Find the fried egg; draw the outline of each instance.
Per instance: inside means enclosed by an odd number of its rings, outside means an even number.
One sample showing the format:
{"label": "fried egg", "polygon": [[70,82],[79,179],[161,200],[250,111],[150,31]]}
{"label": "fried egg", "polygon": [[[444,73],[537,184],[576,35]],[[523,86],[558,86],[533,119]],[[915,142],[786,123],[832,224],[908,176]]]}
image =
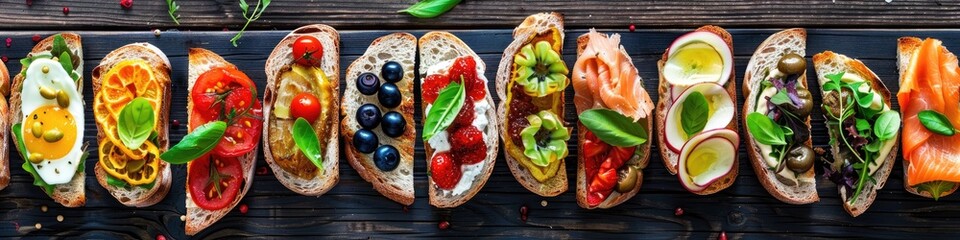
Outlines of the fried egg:
{"label": "fried egg", "polygon": [[63,184],[69,182],[74,176],[79,165],[83,154],[81,144],[83,138],[84,126],[83,103],[80,94],[77,90],[77,85],[60,63],[51,59],[37,59],[30,64],[26,72],[26,78],[23,83],[21,95],[21,112],[24,118],[22,122],[21,133],[27,158],[44,182],[51,184]]}

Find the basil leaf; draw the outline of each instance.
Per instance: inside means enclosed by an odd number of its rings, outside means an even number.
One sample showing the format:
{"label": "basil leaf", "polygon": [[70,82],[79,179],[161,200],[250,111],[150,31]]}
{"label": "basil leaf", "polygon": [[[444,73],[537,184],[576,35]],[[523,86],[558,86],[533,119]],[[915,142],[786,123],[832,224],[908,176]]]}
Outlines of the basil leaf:
{"label": "basil leaf", "polygon": [[69,47],[64,39],[61,34],[57,34],[55,35],[54,36],[53,41],[51,49],[51,54],[54,56],[61,56],[61,54],[65,52],[69,54]]}
{"label": "basil leaf", "polygon": [[298,117],[295,122],[292,129],[292,133],[295,144],[300,150],[319,170],[324,170],[321,157],[321,150],[319,144],[319,140],[312,126],[303,117]]}
{"label": "basil leaf", "polygon": [[776,94],[771,97],[769,101],[775,105],[780,105],[786,103],[791,103],[792,105],[792,102],[788,95],[783,91],[778,91]]}
{"label": "basil leaf", "polygon": [[[860,95],[857,97],[857,101],[858,105],[862,108],[868,108],[871,106],[874,96],[874,92],[870,92],[864,95]],[[862,94],[864,93],[859,93]]]}
{"label": "basil leaf", "polygon": [[455,82],[451,82],[448,86],[441,90],[437,98],[427,114],[424,121],[424,126],[422,140],[426,142],[435,134],[445,130],[454,120],[464,104],[465,98],[465,91],[461,83]]}
{"label": "basil leaf", "polygon": [[607,109],[590,109],[581,113],[579,117],[580,122],[603,142],[614,146],[623,147],[627,147],[639,145],[645,143],[648,139],[646,131],[642,125],[623,115],[615,111]]}
{"label": "basil leaf", "polygon": [[75,70],[73,65],[72,62],[70,54],[68,52],[64,52],[59,56],[58,60],[61,65],[71,78],[75,81],[79,79],[79,75],[73,70]]}
{"label": "basil leaf", "polygon": [[899,130],[901,124],[901,120],[899,114],[894,111],[885,111],[878,117],[875,123],[874,128],[874,133],[880,141],[888,140],[894,138]]}
{"label": "basil leaf", "polygon": [[431,18],[439,16],[448,11],[458,4],[462,0],[423,0],[416,3],[405,9],[397,11],[400,13],[407,13],[415,17],[420,18]]}
{"label": "basil leaf", "polygon": [[956,183],[947,181],[931,181],[933,182],[928,182],[917,185],[918,192],[927,192],[937,201],[944,191],[945,192],[952,190]]}
{"label": "basil leaf", "polygon": [[177,144],[159,156],[161,159],[172,164],[183,164],[200,157],[214,148],[218,144],[222,137],[227,126],[225,122],[221,121],[215,121],[204,124],[198,127],[188,134]]}
{"label": "basil leaf", "polygon": [[750,133],[757,142],[768,145],[786,145],[785,135],[782,128],[765,115],[757,112],[753,112],[747,115],[747,126]]}
{"label": "basil leaf", "polygon": [[118,130],[119,138],[128,149],[138,149],[151,134],[155,125],[155,118],[153,108],[145,98],[138,97],[125,105],[118,117]]}
{"label": "basil leaf", "polygon": [[956,130],[950,121],[942,114],[933,110],[924,110],[918,113],[918,117],[922,125],[926,128],[932,132],[942,135],[947,136],[953,136],[956,132]]}
{"label": "basil leaf", "polygon": [[684,100],[680,114],[682,128],[687,135],[691,136],[702,131],[709,117],[709,107],[706,98],[702,93],[694,91]]}
{"label": "basil leaf", "polygon": [[50,195],[54,190],[55,186],[46,183],[39,175],[31,163],[27,159],[27,152],[23,141],[21,129],[21,123],[17,123],[10,128],[14,135],[14,140],[17,141],[18,149],[24,162],[21,167],[34,178],[33,185],[42,188],[46,194]]}

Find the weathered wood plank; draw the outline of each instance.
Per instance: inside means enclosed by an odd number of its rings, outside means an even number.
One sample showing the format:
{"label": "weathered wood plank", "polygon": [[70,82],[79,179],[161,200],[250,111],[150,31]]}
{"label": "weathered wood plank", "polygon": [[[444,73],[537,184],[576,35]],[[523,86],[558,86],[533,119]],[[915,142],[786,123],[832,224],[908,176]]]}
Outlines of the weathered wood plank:
{"label": "weathered wood plank", "polygon": [[[325,23],[341,29],[369,29],[372,25],[379,29],[447,29],[512,28],[529,14],[548,11],[559,11],[565,14],[568,28],[599,27],[625,29],[630,23],[642,27],[668,28],[697,26],[704,24],[718,24],[727,26],[760,27],[799,26],[806,27],[951,27],[955,21],[960,20],[960,3],[953,1],[929,0],[896,0],[889,3],[879,0],[857,1],[809,0],[732,1],[728,0],[685,1],[647,1],[559,0],[547,2],[536,0],[504,0],[464,1],[449,13],[435,19],[418,19],[395,12],[412,4],[417,0],[331,0],[327,1],[305,0],[273,1],[261,19],[251,25],[251,29],[290,29],[309,23]],[[117,0],[107,1],[72,0],[60,1],[4,0],[0,11],[0,29],[15,30],[60,29],[82,29],[101,30],[105,28],[131,30],[146,30],[155,28],[210,29],[239,29],[245,22],[236,0],[197,1],[179,0],[181,25],[175,25],[168,15],[165,1],[136,1],[131,9],[122,9]],[[69,7],[69,14],[63,14],[62,7]]]}
{"label": "weathered wood plank", "polygon": [[[342,160],[341,181],[330,193],[318,198],[299,196],[281,186],[271,174],[255,176],[252,191],[242,202],[251,208],[245,215],[235,211],[197,237],[214,238],[251,236],[270,237],[305,236],[394,238],[399,237],[417,237],[656,238],[714,238],[722,231],[735,238],[832,237],[898,238],[952,234],[960,230],[954,223],[960,211],[960,198],[951,196],[936,202],[908,194],[902,188],[902,172],[899,165],[871,209],[860,218],[851,218],[842,210],[834,185],[820,180],[821,203],[803,206],[786,205],[773,198],[759,185],[745,155],[741,154],[740,176],[732,188],[711,196],[696,196],[685,191],[674,176],[668,174],[654,149],[650,166],[645,171],[645,185],[636,197],[615,209],[588,211],[577,207],[573,190],[554,198],[542,198],[526,191],[513,179],[501,156],[487,185],[473,200],[456,209],[436,209],[429,206],[426,194],[425,153],[417,142],[415,182],[418,190],[416,202],[405,211],[403,207],[377,194]],[[88,161],[87,207],[77,209],[61,208],[31,184],[32,180],[19,166],[22,160],[12,153],[12,185],[0,193],[0,237],[60,237],[149,239],[159,234],[179,239],[184,238],[180,216],[183,212],[185,166],[174,166],[174,187],[166,199],[157,205],[144,209],[125,208],[112,199],[94,180],[91,169],[96,160]],[[240,48],[231,47],[227,41],[233,34],[222,32],[165,32],[160,36],[142,32],[82,32],[87,72],[108,52],[126,43],[141,41],[151,42],[165,51],[173,63],[173,97],[171,118],[186,122],[186,48],[204,47],[219,53],[245,71],[262,89],[264,82],[263,64],[270,50],[286,31],[259,31],[247,33]],[[863,59],[895,92],[897,75],[894,63],[896,37],[907,35],[939,37],[949,46],[960,41],[960,30],[848,30],[810,29],[808,53],[812,54],[829,49]],[[665,47],[684,31],[671,30],[623,32],[623,42],[646,81],[644,86],[656,96],[656,62]],[[496,66],[503,49],[510,41],[510,30],[454,31],[478,53],[488,66]],[[755,46],[774,30],[733,29],[737,72],[742,73]],[[378,31],[342,31],[342,69],[359,56],[373,39],[386,33]],[[12,59],[6,65],[16,72],[20,66],[17,61],[33,46],[30,38],[35,32],[0,32],[0,38],[12,37],[11,48],[0,48],[0,53]],[[827,143],[825,129],[818,112],[813,114],[814,143],[822,147]],[[570,46],[585,29],[568,30],[566,43]],[[520,221],[518,208],[525,205],[531,208],[528,221]],[[185,134],[185,127],[170,129],[174,143]],[[451,230],[439,230],[436,224],[443,219],[451,222]],[[575,58],[573,48],[567,48],[564,57],[571,65]],[[570,175],[575,167],[575,149],[567,162]],[[575,122],[572,101],[568,101],[568,121]],[[674,210],[679,207],[686,211],[683,216],[674,216]],[[89,118],[85,126],[92,131],[96,125]],[[494,71],[488,68],[487,79],[494,79]],[[92,97],[89,87],[85,91],[88,104]],[[43,226],[39,230],[32,228],[37,222]],[[58,215],[65,217],[63,223],[56,220]],[[257,166],[267,166],[260,158]],[[89,132],[86,140],[94,141]]]}

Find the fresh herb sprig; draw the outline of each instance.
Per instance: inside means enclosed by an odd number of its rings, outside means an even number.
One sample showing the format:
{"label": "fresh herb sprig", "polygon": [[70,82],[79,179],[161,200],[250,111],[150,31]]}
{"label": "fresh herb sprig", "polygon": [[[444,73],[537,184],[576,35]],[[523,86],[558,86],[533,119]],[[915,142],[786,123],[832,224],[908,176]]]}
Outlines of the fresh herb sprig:
{"label": "fresh herb sprig", "polygon": [[249,11],[249,4],[244,0],[240,0],[239,4],[246,22],[243,27],[230,41],[234,47],[238,46],[237,42],[242,36],[248,26],[251,22],[255,21],[261,17],[263,13],[271,2],[271,0],[259,0],[257,4],[252,11]]}
{"label": "fresh herb sprig", "polygon": [[168,7],[168,14],[173,21],[174,21],[176,25],[180,25],[179,20],[178,22],[179,16],[180,15],[175,12],[179,10],[179,5],[174,1],[176,0],[166,0]]}
{"label": "fresh herb sprig", "polygon": [[443,14],[448,11],[461,2],[461,0],[423,0],[412,5],[405,9],[397,11],[399,13],[407,13],[415,17],[420,18],[433,18]]}

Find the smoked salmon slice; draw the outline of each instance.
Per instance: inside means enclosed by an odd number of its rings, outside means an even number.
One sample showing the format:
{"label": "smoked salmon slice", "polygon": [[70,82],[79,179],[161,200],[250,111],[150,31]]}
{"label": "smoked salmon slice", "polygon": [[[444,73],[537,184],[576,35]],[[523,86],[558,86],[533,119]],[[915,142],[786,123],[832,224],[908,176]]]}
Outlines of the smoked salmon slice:
{"label": "smoked salmon slice", "polygon": [[939,181],[960,182],[960,134],[952,136],[945,136],[931,132],[923,126],[918,117],[918,113],[925,110],[933,110],[945,115],[955,127],[960,126],[960,68],[957,57],[946,49],[939,40],[929,38],[924,40],[914,54],[901,82],[901,87],[897,95],[903,116],[903,132],[902,139],[904,159],[910,164],[906,171],[909,187],[932,181]]}
{"label": "smoked salmon slice", "polygon": [[572,83],[576,93],[574,99],[578,114],[586,110],[599,107],[612,109],[635,120],[646,118],[653,108],[652,101],[644,89],[636,68],[632,64],[630,59],[620,45],[620,36],[614,33],[609,37],[592,29],[588,34],[590,39],[584,49],[573,70]]}

